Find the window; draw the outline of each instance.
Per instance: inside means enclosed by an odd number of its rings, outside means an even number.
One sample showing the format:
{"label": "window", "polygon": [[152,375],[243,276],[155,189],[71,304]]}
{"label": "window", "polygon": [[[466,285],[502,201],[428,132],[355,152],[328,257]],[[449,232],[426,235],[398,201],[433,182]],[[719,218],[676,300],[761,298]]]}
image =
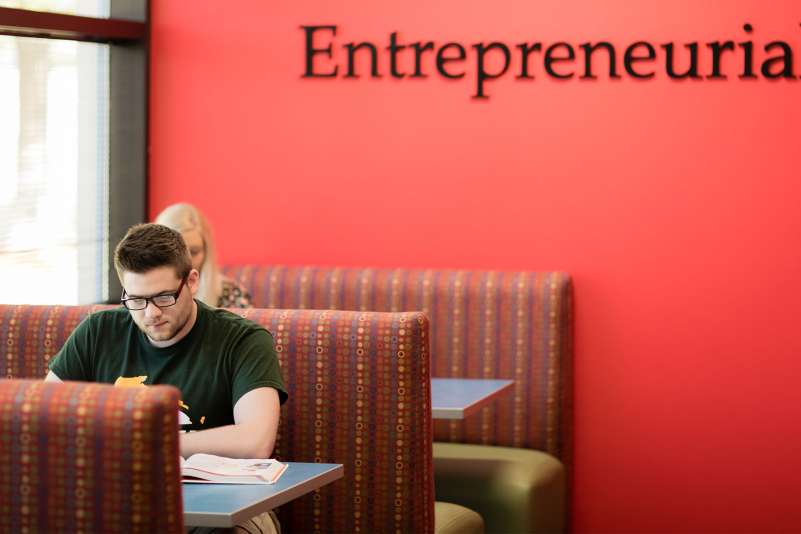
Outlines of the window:
{"label": "window", "polygon": [[72,41],[0,36],[0,118],[0,164],[0,272],[4,287],[0,298],[4,303],[67,304],[99,302],[107,299],[108,218],[108,45]]}
{"label": "window", "polygon": [[109,10],[110,6],[108,0],[0,0],[0,7],[16,8],[50,12],[93,17],[109,17]]}
{"label": "window", "polygon": [[[55,304],[83,304],[118,299],[120,290],[110,262],[110,249],[129,225],[145,218],[145,62],[144,25],[125,21],[50,14],[41,19],[41,13],[18,9],[3,9],[11,4],[20,8],[35,2],[0,0],[0,37],[0,303]],[[36,2],[37,8],[102,15],[109,10],[102,2],[62,1]],[[114,45],[119,39],[127,42],[125,46]],[[104,27],[89,26],[103,20]],[[42,26],[32,28],[32,21]],[[115,72],[116,84],[110,82]]]}

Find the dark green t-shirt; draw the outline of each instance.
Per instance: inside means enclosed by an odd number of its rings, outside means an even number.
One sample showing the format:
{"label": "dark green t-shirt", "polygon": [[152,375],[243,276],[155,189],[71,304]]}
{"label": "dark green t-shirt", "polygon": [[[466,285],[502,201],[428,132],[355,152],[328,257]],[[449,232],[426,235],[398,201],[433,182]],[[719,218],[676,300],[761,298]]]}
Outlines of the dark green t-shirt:
{"label": "dark green t-shirt", "polygon": [[202,430],[234,423],[233,406],[246,393],[258,387],[272,387],[278,391],[281,404],[287,397],[271,334],[261,326],[224,310],[213,309],[198,301],[196,322],[189,333],[173,346],[162,348],[154,347],[132,319],[128,310],[122,307],[93,313],[79,325],[50,364],[50,369],[62,380],[101,382],[124,386],[167,384],[176,386],[182,394],[179,417],[182,430]]}

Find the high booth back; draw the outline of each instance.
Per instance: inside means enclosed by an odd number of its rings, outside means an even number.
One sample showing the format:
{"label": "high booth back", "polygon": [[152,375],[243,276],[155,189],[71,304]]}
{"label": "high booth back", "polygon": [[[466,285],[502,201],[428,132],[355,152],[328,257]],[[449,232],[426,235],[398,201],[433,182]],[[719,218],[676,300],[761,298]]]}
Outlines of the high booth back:
{"label": "high booth back", "polygon": [[18,380],[0,379],[0,532],[175,533],[184,533],[178,457],[178,389],[168,386],[134,389],[76,382],[46,383],[41,380]]}
{"label": "high booth back", "polygon": [[[434,493],[430,381],[429,322],[424,314],[412,312],[394,313],[284,309],[231,310],[262,325],[273,334],[289,398],[283,406],[275,455],[285,461],[340,463],[345,465],[345,478],[281,507],[279,514],[284,532],[434,532]],[[0,378],[43,378],[47,371],[47,365],[82,318],[101,306],[20,306],[0,305],[0,346],[6,351],[0,362]]]}
{"label": "high booth back", "polygon": [[440,441],[525,448],[544,451],[559,459],[569,468],[572,454],[572,285],[569,275],[559,272],[510,272],[424,269],[373,269],[301,266],[238,265],[225,267],[224,272],[247,289],[255,306],[265,308],[337,309],[367,311],[400,312],[406,310],[422,310],[431,320],[432,373],[434,377],[497,378],[514,379],[514,393],[499,398],[481,411],[480,415],[459,421],[435,421],[435,440]]}

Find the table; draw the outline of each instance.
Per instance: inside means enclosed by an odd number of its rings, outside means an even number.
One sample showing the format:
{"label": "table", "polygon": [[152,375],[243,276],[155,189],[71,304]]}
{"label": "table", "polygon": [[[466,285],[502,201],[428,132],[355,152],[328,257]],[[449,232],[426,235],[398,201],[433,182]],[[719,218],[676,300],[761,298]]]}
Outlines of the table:
{"label": "table", "polygon": [[475,379],[453,378],[433,378],[431,382],[432,392],[432,418],[437,419],[463,419],[476,412],[500,395],[511,391],[514,381],[506,379]]}
{"label": "table", "polygon": [[273,485],[253,484],[207,484],[183,483],[184,519],[185,526],[224,527],[232,527],[255,516],[270,510],[343,477],[344,471],[342,464],[307,463],[287,462],[288,466],[279,480]]}

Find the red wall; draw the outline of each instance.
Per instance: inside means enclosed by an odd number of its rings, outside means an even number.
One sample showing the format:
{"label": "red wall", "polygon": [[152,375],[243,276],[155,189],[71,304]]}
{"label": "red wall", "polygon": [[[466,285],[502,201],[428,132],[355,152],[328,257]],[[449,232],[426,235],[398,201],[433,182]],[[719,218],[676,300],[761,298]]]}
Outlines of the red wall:
{"label": "red wall", "polygon": [[427,1],[271,2],[249,0],[223,6],[214,1],[153,2],[150,215],[176,200],[193,201],[208,214],[217,231],[223,262],[568,270],[574,276],[576,296],[574,531],[581,532],[800,532],[801,438],[801,329],[796,326],[801,289],[800,149],[801,81],[738,81],[740,54],[723,61],[728,81],[672,81],[660,66],[655,80],[554,81],[543,75],[542,61],[534,64],[535,82],[515,81],[512,74],[487,85],[489,101],[473,101],[474,80],[444,81],[428,64],[426,80],[303,80],[304,37],[299,25],[338,24],[337,43],[367,40],[386,46],[389,33],[397,30],[402,40],[541,42],[611,40],[621,56],[626,45],[640,39],[654,43],[748,39],[741,25],[753,23],[758,67],[767,40],[786,39],[801,54],[801,6],[795,1],[554,1],[508,0],[492,2]]}

